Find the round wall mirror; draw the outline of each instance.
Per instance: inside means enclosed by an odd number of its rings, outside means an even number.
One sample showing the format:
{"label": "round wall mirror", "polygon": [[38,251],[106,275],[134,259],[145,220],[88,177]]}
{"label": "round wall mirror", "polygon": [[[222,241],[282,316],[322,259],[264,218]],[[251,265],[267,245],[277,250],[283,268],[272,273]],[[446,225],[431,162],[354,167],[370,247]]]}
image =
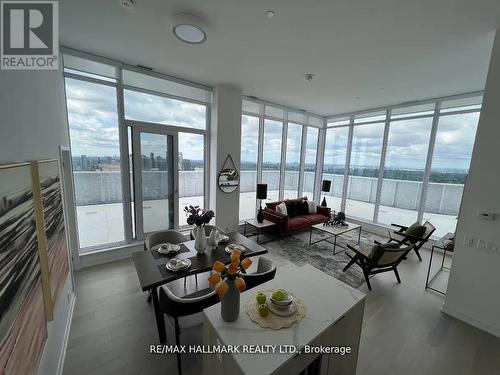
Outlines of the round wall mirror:
{"label": "round wall mirror", "polygon": [[235,191],[239,185],[239,173],[234,169],[223,169],[220,173],[218,177],[218,185],[221,190],[226,193],[230,193]]}

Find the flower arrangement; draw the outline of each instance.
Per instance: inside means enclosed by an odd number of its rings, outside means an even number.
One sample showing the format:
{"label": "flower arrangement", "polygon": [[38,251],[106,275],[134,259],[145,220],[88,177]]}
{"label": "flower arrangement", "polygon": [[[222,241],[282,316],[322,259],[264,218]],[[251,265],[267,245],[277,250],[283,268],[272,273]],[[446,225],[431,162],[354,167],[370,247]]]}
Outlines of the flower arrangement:
{"label": "flower arrangement", "polygon": [[187,223],[190,225],[195,225],[199,227],[209,223],[211,219],[215,216],[214,212],[212,210],[204,211],[199,206],[195,206],[189,205],[191,206],[185,206],[184,211],[187,217]]}
{"label": "flower arrangement", "polygon": [[239,292],[243,292],[245,290],[246,286],[245,282],[241,275],[244,271],[249,268],[252,263],[251,258],[245,258],[240,261],[241,251],[236,249],[231,252],[231,263],[227,266],[223,263],[217,260],[212,267],[215,272],[208,279],[210,285],[217,285],[216,291],[221,300],[227,292],[229,288],[228,280],[234,280],[235,285]]}

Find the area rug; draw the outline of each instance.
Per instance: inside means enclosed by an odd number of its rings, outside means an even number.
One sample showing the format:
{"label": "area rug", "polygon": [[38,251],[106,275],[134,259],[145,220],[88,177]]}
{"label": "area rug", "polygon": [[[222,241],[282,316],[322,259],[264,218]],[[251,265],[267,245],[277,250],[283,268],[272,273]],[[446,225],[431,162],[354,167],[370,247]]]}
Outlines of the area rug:
{"label": "area rug", "polygon": [[[366,282],[362,272],[358,266],[354,265],[344,273],[343,269],[349,260],[347,255],[342,251],[345,250],[337,246],[337,254],[333,255],[333,244],[323,241],[309,246],[309,232],[298,233],[279,240],[275,240],[262,245],[271,253],[279,255],[287,259],[294,264],[300,266],[305,264],[309,264],[335,278],[357,289]],[[349,235],[337,238],[337,244],[345,245],[346,242],[357,242],[357,232],[352,239]],[[362,232],[361,241],[369,242],[373,242],[372,235],[366,232]],[[314,232],[313,237],[313,241],[321,238],[322,234],[318,232]]]}

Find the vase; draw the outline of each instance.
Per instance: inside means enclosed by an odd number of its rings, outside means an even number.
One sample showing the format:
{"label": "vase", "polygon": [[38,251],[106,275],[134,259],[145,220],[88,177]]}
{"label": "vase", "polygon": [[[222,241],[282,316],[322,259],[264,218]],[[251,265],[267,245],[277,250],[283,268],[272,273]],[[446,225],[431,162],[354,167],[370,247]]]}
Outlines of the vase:
{"label": "vase", "polygon": [[240,306],[240,293],[235,284],[235,280],[226,279],[229,286],[228,290],[224,296],[221,301],[221,315],[223,320],[229,322],[233,322],[238,318]]}
{"label": "vase", "polygon": [[201,227],[196,227],[194,228],[195,234],[195,242],[194,247],[198,254],[202,254],[205,252],[207,245],[206,236],[204,227],[200,226]]}

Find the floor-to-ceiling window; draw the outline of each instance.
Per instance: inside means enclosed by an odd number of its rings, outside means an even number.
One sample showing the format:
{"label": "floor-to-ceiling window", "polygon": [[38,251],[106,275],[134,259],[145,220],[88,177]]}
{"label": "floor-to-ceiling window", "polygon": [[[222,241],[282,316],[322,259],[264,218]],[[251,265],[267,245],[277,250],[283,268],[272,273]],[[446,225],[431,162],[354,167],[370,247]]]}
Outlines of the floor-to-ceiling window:
{"label": "floor-to-ceiling window", "polygon": [[388,139],[383,174],[378,222],[385,224],[395,223],[409,226],[417,220],[426,163],[432,124],[432,117],[425,118],[390,121]]}
{"label": "floor-to-ceiling window", "polygon": [[279,198],[280,180],[281,160],[282,134],[283,126],[283,122],[268,119],[264,119],[263,147],[262,175],[261,182],[267,184],[267,201],[277,201]]}
{"label": "floor-to-ceiling window", "polygon": [[333,210],[340,211],[341,207],[344,185],[344,177],[346,162],[348,143],[349,127],[345,124],[349,124],[349,120],[338,120],[328,124],[326,131],[322,180],[331,181],[330,191],[325,192],[321,191],[321,201],[326,197],[327,205]]}
{"label": "floor-to-ceiling window", "polygon": [[259,132],[259,118],[254,116],[246,115],[242,115],[241,130],[241,156],[240,179],[239,217],[240,221],[253,218],[256,214],[256,195],[257,173],[258,154]]}
{"label": "floor-to-ceiling window", "polygon": [[[113,61],[65,50],[64,57],[66,91],[77,215],[77,226],[80,252],[102,248],[143,238],[148,232],[186,225],[183,205],[191,204],[205,207],[208,200],[206,173],[206,158],[209,111],[212,91],[207,87],[172,81],[158,74],[149,74]],[[128,176],[121,176],[123,168],[128,169]]]}
{"label": "floor-to-ceiling window", "polygon": [[303,126],[299,124],[288,122],[287,131],[287,138],[285,171],[284,182],[284,199],[292,199],[298,197],[301,151],[302,139],[302,132]]}
{"label": "floor-to-ceiling window", "polygon": [[120,158],[119,130],[116,86],[105,82],[91,81],[85,81],[73,78],[65,78],[71,147],[78,236],[80,248],[91,248],[124,241],[122,180]]}
{"label": "floor-to-ceiling window", "polygon": [[[436,226],[435,238],[450,232],[454,232],[464,186],[468,171],[481,105],[482,97],[480,93],[460,95],[407,106],[396,106],[378,110],[333,117],[327,119],[323,179],[332,180],[331,192],[325,194],[330,207],[336,209],[345,198],[345,212],[348,217],[389,225],[393,223],[409,225],[418,220],[422,222],[428,220]],[[348,162],[348,186],[338,190],[337,201],[329,202],[333,199],[327,196],[335,190],[335,179],[342,181],[343,157],[349,154]],[[351,128],[351,132],[340,131],[341,127]],[[344,143],[351,148],[342,152]]]}
{"label": "floor-to-ceiling window", "polygon": [[427,191],[423,217],[423,221],[428,220],[436,226],[436,235],[441,236],[446,233],[455,231],[457,217],[459,212],[463,190],[469,167],[479,116],[479,112],[454,114],[440,116],[438,124]]}
{"label": "floor-to-ceiling window", "polygon": [[296,198],[307,194],[308,199],[314,199],[317,165],[317,153],[320,130],[323,126],[324,122],[323,118],[303,111],[294,110],[260,101],[244,98],[242,103],[241,138],[241,163],[240,208],[239,217],[241,221],[255,217],[259,202],[256,197],[256,183],[264,183],[268,185],[267,199],[261,203],[264,207],[266,202]]}
{"label": "floor-to-ceiling window", "polygon": [[356,125],[353,128],[352,142],[349,167],[348,185],[346,195],[346,203],[345,210],[349,215],[366,220],[373,220],[378,187],[378,180],[385,125],[385,122],[371,123]]}
{"label": "floor-to-ceiling window", "polygon": [[318,143],[319,129],[312,127],[308,127],[306,133],[305,155],[304,160],[304,176],[303,191],[302,195],[307,197],[309,200],[313,200],[314,196],[314,191],[315,179],[317,167],[317,153]]}

